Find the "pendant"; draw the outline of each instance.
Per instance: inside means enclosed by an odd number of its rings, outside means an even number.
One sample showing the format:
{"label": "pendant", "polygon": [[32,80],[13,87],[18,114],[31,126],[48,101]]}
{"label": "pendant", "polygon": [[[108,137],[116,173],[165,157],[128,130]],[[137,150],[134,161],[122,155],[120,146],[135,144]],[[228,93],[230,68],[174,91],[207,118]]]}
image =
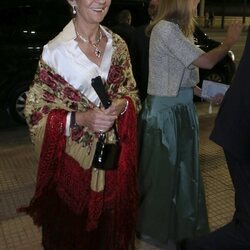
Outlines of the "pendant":
{"label": "pendant", "polygon": [[96,52],[94,52],[96,56],[96,57],[100,58],[101,56],[101,52],[96,46],[95,51]]}

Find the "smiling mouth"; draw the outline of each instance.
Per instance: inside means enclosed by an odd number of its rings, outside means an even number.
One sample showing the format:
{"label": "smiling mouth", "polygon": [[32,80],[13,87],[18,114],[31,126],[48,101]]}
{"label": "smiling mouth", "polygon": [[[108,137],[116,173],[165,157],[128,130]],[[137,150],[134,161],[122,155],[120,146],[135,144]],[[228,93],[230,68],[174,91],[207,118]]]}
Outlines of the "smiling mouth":
{"label": "smiling mouth", "polygon": [[104,12],[104,8],[93,8],[92,10],[96,12]]}

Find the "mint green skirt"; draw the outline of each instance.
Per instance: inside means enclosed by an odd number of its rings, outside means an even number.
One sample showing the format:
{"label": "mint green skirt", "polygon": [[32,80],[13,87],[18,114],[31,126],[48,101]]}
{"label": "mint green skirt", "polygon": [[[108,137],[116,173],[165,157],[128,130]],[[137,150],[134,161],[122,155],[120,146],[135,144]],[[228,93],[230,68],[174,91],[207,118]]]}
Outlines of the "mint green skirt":
{"label": "mint green skirt", "polygon": [[191,238],[209,232],[204,190],[199,163],[199,137],[198,120],[193,100],[193,90],[190,88],[182,88],[177,97],[170,97],[148,96],[145,101],[143,107],[139,120],[139,182],[140,200],[138,224],[137,229],[139,233],[146,235],[159,242],[163,243],[168,240],[179,241],[183,239]]}

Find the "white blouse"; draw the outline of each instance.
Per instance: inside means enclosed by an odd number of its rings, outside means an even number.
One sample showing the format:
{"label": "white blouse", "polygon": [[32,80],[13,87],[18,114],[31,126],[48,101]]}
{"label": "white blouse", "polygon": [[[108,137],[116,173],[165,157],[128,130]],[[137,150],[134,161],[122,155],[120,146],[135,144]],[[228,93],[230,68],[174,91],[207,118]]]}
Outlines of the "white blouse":
{"label": "white blouse", "polygon": [[93,103],[95,103],[97,106],[101,103],[95,91],[91,85],[91,79],[97,76],[101,76],[101,77],[105,82],[108,76],[109,70],[111,63],[111,59],[113,51],[112,44],[112,38],[111,34],[107,32],[103,26],[100,26],[103,32],[106,36],[108,40],[105,49],[102,59],[101,65],[99,66],[92,62],[81,50],[75,40],[76,36],[75,28],[72,19],[69,24],[64,28],[62,32],[57,35],[54,39],[44,46],[42,55],[42,59],[57,73],[61,76],[76,89],[80,91],[84,95]]}

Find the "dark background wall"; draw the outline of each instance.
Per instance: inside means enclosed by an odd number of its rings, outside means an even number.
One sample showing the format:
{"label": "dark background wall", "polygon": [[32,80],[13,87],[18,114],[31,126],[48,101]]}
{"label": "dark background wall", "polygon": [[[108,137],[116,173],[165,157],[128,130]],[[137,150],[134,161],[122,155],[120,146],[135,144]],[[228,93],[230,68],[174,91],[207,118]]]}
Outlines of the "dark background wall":
{"label": "dark background wall", "polygon": [[221,15],[223,14],[233,16],[241,16],[243,15],[250,16],[250,0],[205,0],[205,9],[214,11],[215,15]]}

